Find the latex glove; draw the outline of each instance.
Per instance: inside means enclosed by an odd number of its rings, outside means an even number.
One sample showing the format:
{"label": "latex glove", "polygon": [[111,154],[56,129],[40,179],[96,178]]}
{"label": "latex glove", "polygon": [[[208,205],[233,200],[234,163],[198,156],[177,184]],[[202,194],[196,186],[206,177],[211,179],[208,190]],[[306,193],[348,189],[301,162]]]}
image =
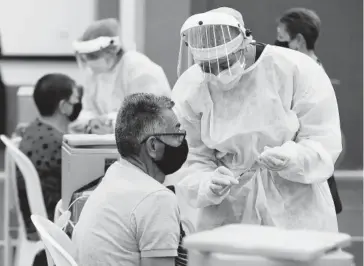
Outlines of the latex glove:
{"label": "latex glove", "polygon": [[275,147],[273,148],[265,147],[264,150],[258,158],[258,163],[264,167],[272,171],[278,171],[282,170],[287,167],[288,163],[289,163],[290,159],[287,154],[282,147]]}
{"label": "latex glove", "polygon": [[113,128],[111,124],[106,121],[102,119],[98,118],[94,118],[89,121],[86,131],[88,133],[96,134],[100,135],[109,134],[113,133]]}
{"label": "latex glove", "polygon": [[217,168],[211,178],[210,183],[210,189],[213,193],[217,195],[222,195],[225,190],[226,192],[228,187],[239,184],[239,182],[234,176],[232,172],[227,168],[223,166],[218,168]]}
{"label": "latex glove", "polygon": [[95,119],[101,120],[100,121],[106,125],[112,125],[113,119],[110,118],[110,114],[106,114],[106,115],[99,116]]}
{"label": "latex glove", "polygon": [[[75,124],[71,124],[68,129],[69,134],[84,134],[86,130],[85,129],[85,124],[83,123],[77,123]],[[87,126],[86,127],[87,129]]]}

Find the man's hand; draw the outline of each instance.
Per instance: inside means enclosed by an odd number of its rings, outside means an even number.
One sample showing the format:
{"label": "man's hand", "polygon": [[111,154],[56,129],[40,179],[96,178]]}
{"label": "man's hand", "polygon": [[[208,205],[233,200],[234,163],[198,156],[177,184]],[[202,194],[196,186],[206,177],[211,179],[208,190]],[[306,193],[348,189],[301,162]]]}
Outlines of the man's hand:
{"label": "man's hand", "polygon": [[224,167],[220,167],[215,170],[215,171],[211,179],[210,188],[213,193],[217,195],[222,195],[224,191],[225,192],[228,187],[239,184],[238,179],[237,181],[233,174],[228,168]]}

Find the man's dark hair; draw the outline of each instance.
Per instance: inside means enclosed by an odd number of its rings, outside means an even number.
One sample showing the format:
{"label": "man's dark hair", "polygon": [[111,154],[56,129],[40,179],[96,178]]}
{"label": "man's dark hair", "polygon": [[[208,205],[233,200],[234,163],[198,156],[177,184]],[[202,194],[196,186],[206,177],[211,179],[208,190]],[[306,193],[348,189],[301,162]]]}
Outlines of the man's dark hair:
{"label": "man's dark hair", "polygon": [[166,109],[172,109],[174,105],[173,101],[167,97],[163,96],[158,96],[147,93],[137,93],[126,97],[118,114],[115,129],[115,135],[117,147],[119,152],[122,157],[129,157],[135,155],[139,155],[140,151],[141,143],[147,137],[156,133],[165,133],[167,126],[166,122],[162,115],[162,111]]}
{"label": "man's dark hair", "polygon": [[319,36],[321,24],[320,18],[318,16],[314,11],[304,8],[293,8],[286,11],[280,19],[280,22],[284,24],[291,39],[295,38],[297,34],[301,34],[304,38],[306,42],[307,50],[314,50],[316,42]]}
{"label": "man's dark hair", "polygon": [[57,109],[61,100],[68,100],[72,94],[75,86],[75,81],[66,75],[57,73],[48,74],[39,79],[36,84],[34,89],[33,98],[39,112],[41,116],[52,116]]}

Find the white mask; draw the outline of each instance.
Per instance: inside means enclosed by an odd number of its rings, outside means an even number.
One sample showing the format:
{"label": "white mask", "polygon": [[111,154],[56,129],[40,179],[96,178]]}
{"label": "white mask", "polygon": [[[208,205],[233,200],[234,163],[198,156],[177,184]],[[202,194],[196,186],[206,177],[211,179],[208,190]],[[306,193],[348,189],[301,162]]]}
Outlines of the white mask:
{"label": "white mask", "polygon": [[240,80],[241,77],[245,69],[246,64],[245,60],[245,56],[243,63],[239,60],[231,66],[229,67],[231,68],[220,72],[218,76],[212,75],[210,75],[215,77],[209,77],[209,82],[218,87],[219,89],[228,90],[232,89]]}
{"label": "white mask", "polygon": [[228,85],[233,82],[237,79],[239,79],[244,71],[245,67],[245,58],[242,64],[239,59],[234,65],[230,66],[230,68],[220,72],[218,76],[218,78],[222,84],[227,85]]}
{"label": "white mask", "polygon": [[87,66],[90,67],[93,72],[100,73],[108,72],[111,68],[113,64],[113,62],[103,57],[93,60],[88,60],[87,62]]}

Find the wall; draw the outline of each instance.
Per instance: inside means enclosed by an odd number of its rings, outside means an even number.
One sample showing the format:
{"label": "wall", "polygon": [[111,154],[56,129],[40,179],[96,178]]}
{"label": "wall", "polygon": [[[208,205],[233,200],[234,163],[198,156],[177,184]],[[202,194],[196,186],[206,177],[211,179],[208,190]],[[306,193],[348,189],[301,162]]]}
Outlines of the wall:
{"label": "wall", "polygon": [[119,19],[120,1],[118,0],[106,0],[108,1],[102,0],[97,0],[96,17],[99,19],[114,18]]}
{"label": "wall", "polygon": [[51,1],[45,0],[11,0],[13,1],[0,0],[0,30],[2,38],[2,50],[4,54],[9,55],[73,55],[72,43],[95,17],[96,4],[95,0],[55,0]]}
{"label": "wall", "polygon": [[179,32],[183,23],[190,15],[190,0],[145,0],[145,53],[154,61],[162,66],[167,76],[172,88],[177,79],[177,65],[180,42]]}
{"label": "wall", "polygon": [[[112,17],[119,18],[119,0],[110,0],[106,1],[98,0],[81,0],[76,3],[71,0],[59,0],[52,2],[53,12],[50,11],[48,0],[20,0],[10,1],[0,0],[0,32],[3,32],[2,39],[4,57],[0,58],[0,68],[3,79],[7,86],[6,95],[7,114],[6,129],[7,134],[11,134],[15,127],[16,123],[16,95],[18,87],[24,85],[34,85],[37,80],[43,75],[47,73],[58,72],[66,74],[80,83],[82,79],[78,67],[72,55],[71,42],[80,36],[90,22],[96,19]],[[43,36],[52,33],[52,26],[54,32],[62,41],[55,39],[54,43],[47,42],[48,39],[44,39],[41,43],[39,36]],[[34,33],[33,29],[43,27],[41,31]],[[43,44],[47,43],[48,50],[38,44]],[[67,30],[71,30],[69,34],[64,34]],[[25,27],[21,27],[25,25],[30,25],[30,28]],[[14,21],[14,13],[18,18]],[[52,24],[55,20],[58,23]],[[18,42],[20,46],[16,46]]]}

